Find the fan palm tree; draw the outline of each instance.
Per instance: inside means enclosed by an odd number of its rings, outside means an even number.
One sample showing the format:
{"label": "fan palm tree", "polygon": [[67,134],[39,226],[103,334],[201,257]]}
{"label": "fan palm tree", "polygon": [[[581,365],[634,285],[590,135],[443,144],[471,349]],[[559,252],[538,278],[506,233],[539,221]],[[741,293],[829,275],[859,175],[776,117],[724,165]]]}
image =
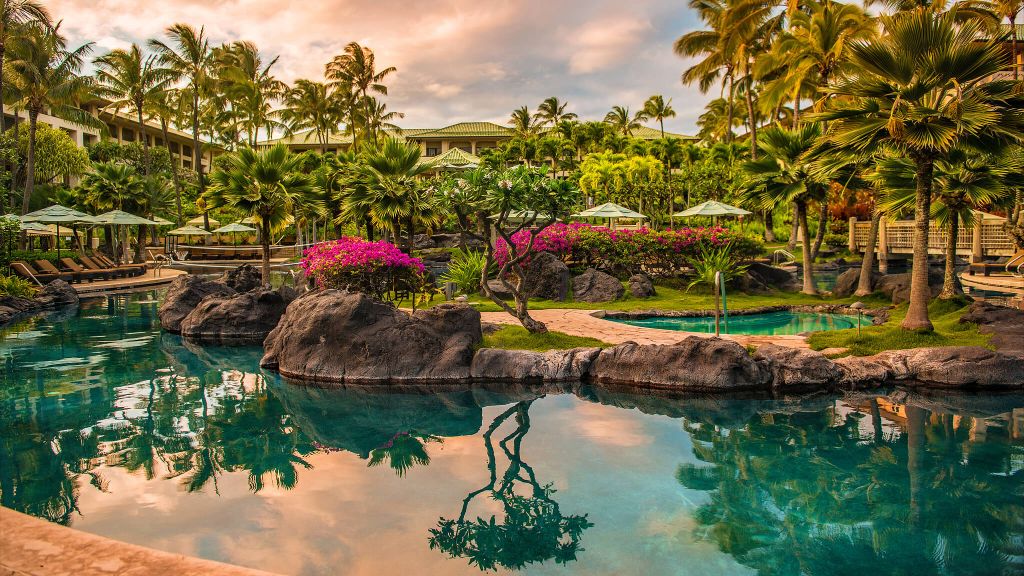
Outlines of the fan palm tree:
{"label": "fan palm tree", "polygon": [[5,63],[13,89],[20,97],[14,107],[26,110],[29,117],[29,137],[26,159],[26,177],[22,205],[22,214],[27,213],[34,186],[36,136],[39,114],[45,111],[51,115],[85,126],[103,127],[100,121],[77,106],[78,102],[86,97],[92,84],[89,77],[79,74],[85,58],[93,48],[90,42],[72,50],[67,50],[64,39],[56,28],[28,27]]}
{"label": "fan palm tree", "polygon": [[[83,203],[97,211],[120,210],[136,212],[142,203],[145,195],[145,184],[132,166],[118,162],[96,163],[92,172],[83,176],[80,187],[84,193]],[[120,226],[120,243],[122,250],[116,251],[115,258],[120,261],[123,253],[124,259],[128,258],[127,234],[125,228]],[[105,236],[111,253],[115,252],[112,244],[113,228],[107,225]],[[141,255],[141,235],[137,255]]]}
{"label": "fan palm tree", "polygon": [[155,95],[167,89],[176,74],[172,70],[157,66],[157,56],[144,57],[141,48],[135,43],[128,50],[118,49],[98,58],[93,62],[97,65],[96,78],[98,85],[93,89],[96,94],[111,101],[107,106],[117,112],[126,109],[135,113],[138,124],[138,132],[143,144],[143,160],[144,174],[148,175],[150,170],[149,151],[149,138],[146,134],[146,126],[144,120],[144,110],[147,103],[153,100]]}
{"label": "fan palm tree", "polygon": [[239,210],[253,217],[258,222],[262,252],[262,281],[265,285],[270,283],[270,245],[273,231],[284,225],[288,216],[294,212],[295,206],[309,203],[316,198],[317,190],[310,177],[301,171],[301,157],[292,153],[281,143],[261,152],[245,147],[228,157],[225,168],[211,173],[210,207],[227,207]]}
{"label": "fan palm tree", "polygon": [[[26,24],[36,24],[50,27],[51,18],[47,9],[40,3],[33,0],[0,0],[0,62],[7,62],[6,51],[8,43],[15,39],[20,27]],[[0,97],[0,133],[4,132],[4,102]],[[0,65],[0,94],[4,93],[4,68]]]}
{"label": "fan palm tree", "polygon": [[173,25],[166,30],[168,42],[154,39],[149,42],[150,47],[159,55],[160,63],[166,68],[172,70],[176,79],[185,81],[185,89],[191,97],[191,114],[193,162],[193,168],[197,173],[200,193],[204,192],[206,186],[202,163],[202,149],[200,139],[200,122],[201,104],[211,88],[212,80],[211,74],[213,63],[213,57],[209,41],[202,26],[198,31],[188,24],[179,23]]}
{"label": "fan palm tree", "polygon": [[983,25],[975,20],[958,24],[956,12],[938,14],[922,10],[880,17],[887,34],[877,40],[853,42],[850,47],[850,60],[857,73],[845,77],[831,89],[832,95],[842,97],[842,103],[830,102],[829,108],[815,118],[829,122],[827,140],[836,147],[860,154],[887,148],[909,157],[915,165],[915,221],[910,306],[902,325],[906,329],[932,329],[927,307],[930,294],[928,286],[928,241],[935,162],[957,146],[980,145],[987,140],[1020,142],[1024,137],[1024,101],[1012,82],[985,82],[1002,67],[1004,57],[996,41],[980,40]]}
{"label": "fan palm tree", "polygon": [[614,106],[604,117],[604,122],[613,127],[614,131],[620,133],[625,136],[632,136],[633,131],[641,127],[640,122],[646,118],[641,110],[632,116],[628,107],[618,106]]}
{"label": "fan palm tree", "polygon": [[796,204],[796,217],[800,223],[803,246],[803,294],[817,294],[813,279],[813,262],[807,214],[808,202],[826,202],[829,183],[814,169],[806,158],[821,133],[821,125],[809,123],[795,130],[787,130],[774,126],[762,131],[760,136],[763,156],[758,159],[753,159],[743,164],[743,169],[750,178],[745,196],[747,200],[761,209],[767,209]]}
{"label": "fan palm tree", "polygon": [[697,11],[700,17],[710,29],[690,32],[677,39],[674,45],[675,52],[680,56],[688,58],[697,57],[704,58],[683,72],[681,79],[683,83],[689,85],[697,82],[701,93],[707,93],[714,84],[721,80],[721,97],[725,106],[725,141],[731,141],[734,110],[733,104],[735,73],[735,60],[733,56],[733,46],[728,42],[729,34],[726,25],[727,0],[688,0],[689,7]]}
{"label": "fan palm tree", "polygon": [[556,97],[548,97],[538,107],[535,119],[540,120],[542,125],[550,124],[553,128],[558,126],[563,121],[577,119],[577,114],[565,111],[569,103],[562,102]]}
{"label": "fan palm tree", "polygon": [[645,102],[641,112],[645,118],[659,121],[661,134],[661,138],[665,139],[664,120],[668,118],[676,117],[676,112],[671,106],[671,98],[666,102],[662,95],[653,95]]}
{"label": "fan palm tree", "polygon": [[298,79],[292,89],[287,92],[284,99],[284,106],[280,112],[280,116],[290,134],[300,130],[312,130],[321,148],[321,152],[325,152],[329,136],[336,131],[340,121],[338,103],[333,99],[329,86],[323,83],[305,79]]}
{"label": "fan palm tree", "polygon": [[535,135],[539,132],[540,125],[535,116],[531,114],[527,106],[523,106],[513,111],[508,122],[517,136],[521,138],[528,138]]}

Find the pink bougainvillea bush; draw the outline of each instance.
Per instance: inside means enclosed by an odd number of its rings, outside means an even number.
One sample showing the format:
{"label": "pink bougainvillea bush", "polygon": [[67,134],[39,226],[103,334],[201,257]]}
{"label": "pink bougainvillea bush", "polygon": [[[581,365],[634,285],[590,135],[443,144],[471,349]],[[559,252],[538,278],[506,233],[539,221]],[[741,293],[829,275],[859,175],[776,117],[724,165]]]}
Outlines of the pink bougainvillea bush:
{"label": "pink bougainvillea bush", "polygon": [[[548,227],[537,236],[533,246],[534,251],[547,251],[568,262],[581,266],[593,266],[621,276],[627,276],[641,271],[656,274],[669,274],[677,272],[705,250],[730,245],[734,254],[741,258],[749,258],[762,254],[763,246],[759,240],[722,227],[700,227],[658,231],[646,228],[635,230],[616,230],[579,223],[557,223]],[[529,232],[523,231],[511,237],[520,254],[529,241]],[[496,249],[496,258],[500,266],[510,255],[505,241],[499,240]]]}
{"label": "pink bougainvillea bush", "polygon": [[356,237],[343,237],[337,240],[319,243],[305,250],[301,264],[308,277],[312,278],[319,288],[331,288],[362,292],[384,300],[390,299],[397,292],[415,291],[423,282],[425,271],[422,261],[404,253],[391,243],[382,241],[372,242]]}

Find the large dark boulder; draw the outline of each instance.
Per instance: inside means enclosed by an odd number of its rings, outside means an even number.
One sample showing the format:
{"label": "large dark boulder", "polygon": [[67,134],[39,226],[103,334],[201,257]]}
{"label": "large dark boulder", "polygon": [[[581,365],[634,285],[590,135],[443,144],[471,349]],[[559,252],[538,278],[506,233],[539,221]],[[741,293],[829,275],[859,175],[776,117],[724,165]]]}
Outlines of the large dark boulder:
{"label": "large dark boulder", "polygon": [[568,267],[556,256],[548,252],[540,252],[533,255],[525,268],[526,278],[526,292],[531,297],[560,301],[565,299],[569,289],[570,273]]}
{"label": "large dark boulder", "polygon": [[581,274],[572,279],[573,291],[575,301],[582,302],[608,302],[616,300],[622,297],[625,291],[621,282],[613,276],[589,267]]}
{"label": "large dark boulder", "polygon": [[849,387],[858,387],[885,382],[912,386],[917,385],[934,388],[1024,390],[1024,358],[1010,356],[981,347],[956,346],[887,351],[873,356],[844,358],[836,362],[843,374],[842,380]]}
{"label": "large dark boulder", "polygon": [[54,280],[43,287],[33,297],[29,299],[12,296],[0,296],[0,326],[4,325],[18,317],[44,311],[62,308],[75,307],[79,306],[79,297],[77,291],[66,282],[62,280]]}
{"label": "large dark boulder", "polygon": [[291,303],[278,324],[264,342],[265,353],[260,366],[278,371],[286,377],[312,381],[356,383],[379,383],[454,382],[468,380],[475,347],[482,341],[479,312],[466,306],[444,304],[410,314],[360,293],[325,290],[305,294]]}
{"label": "large dark boulder", "polygon": [[772,344],[766,344],[759,347],[754,356],[755,360],[765,363],[771,374],[771,384],[774,389],[826,388],[836,383],[842,377],[838,367],[821,353],[813,350],[780,346]]}
{"label": "large dark boulder", "polygon": [[1024,310],[1013,309],[994,305],[983,301],[975,301],[960,319],[961,323],[977,323],[979,332],[992,335],[990,341],[997,350],[1003,353],[1024,358]]}
{"label": "large dark boulder", "polygon": [[289,304],[295,298],[295,291],[289,287],[283,287],[280,291],[258,290],[225,296],[210,296],[203,299],[196,308],[181,321],[180,332],[186,338],[197,341],[231,345],[260,344],[277,325]]}
{"label": "large dark boulder", "polygon": [[[836,283],[832,291],[833,295],[839,297],[847,297],[852,295],[856,290],[859,283],[861,270],[858,266],[857,268],[851,268],[841,273],[837,278]],[[871,286],[873,291],[876,282],[883,276],[872,269],[870,277]]]}
{"label": "large dark boulder", "polygon": [[590,368],[589,378],[594,382],[683,391],[723,391],[753,389],[767,389],[772,374],[750,356],[745,348],[736,342],[721,339],[692,336],[672,345],[642,345],[630,342],[602,350]]}
{"label": "large dark boulder", "polygon": [[754,284],[758,284],[769,289],[787,291],[798,290],[800,286],[795,274],[785,269],[757,262],[750,263],[746,270],[746,274]]}
{"label": "large dark boulder", "polygon": [[594,360],[600,352],[600,348],[576,348],[568,350],[553,350],[545,352],[538,352],[523,350],[510,350],[485,348],[476,352],[471,367],[471,376],[474,380],[497,381],[577,382],[581,381],[588,372]]}
{"label": "large dark boulder", "polygon": [[646,274],[641,273],[633,275],[629,278],[628,283],[630,294],[635,298],[648,298],[656,295],[655,287],[651,278]]}
{"label": "large dark boulder", "polygon": [[[911,272],[906,273],[882,275],[875,283],[874,288],[874,292],[879,292],[884,294],[892,299],[893,304],[900,304],[909,301],[911,278]],[[929,269],[929,285],[931,298],[937,297],[941,290],[943,282],[943,276],[941,271],[934,269]]]}
{"label": "large dark boulder", "polygon": [[243,264],[238,267],[228,271],[223,274],[220,280],[223,284],[231,288],[237,292],[247,292],[262,287],[262,275],[261,270],[250,264]]}
{"label": "large dark boulder", "polygon": [[511,300],[513,297],[511,290],[507,288],[503,282],[496,279],[487,281],[487,285],[491,293],[500,299],[505,300]]}
{"label": "large dark boulder", "polygon": [[198,276],[189,274],[176,277],[169,286],[158,311],[158,315],[163,329],[175,333],[180,332],[182,320],[199,305],[206,296],[216,296],[223,297],[236,294],[235,290],[221,283]]}
{"label": "large dark boulder", "polygon": [[32,299],[21,298],[13,296],[0,296],[0,326],[5,325],[21,315],[36,309],[35,303]]}

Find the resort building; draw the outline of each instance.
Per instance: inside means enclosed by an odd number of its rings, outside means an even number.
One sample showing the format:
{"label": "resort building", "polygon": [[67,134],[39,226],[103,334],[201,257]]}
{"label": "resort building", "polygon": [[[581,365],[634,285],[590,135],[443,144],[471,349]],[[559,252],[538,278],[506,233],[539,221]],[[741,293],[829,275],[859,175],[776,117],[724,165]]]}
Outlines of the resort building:
{"label": "resort building", "polygon": [[[399,131],[389,132],[419,146],[423,157],[430,158],[443,155],[454,148],[478,157],[484,150],[496,148],[500,144],[513,138],[515,132],[510,128],[490,122],[461,122],[441,128],[403,128]],[[285,144],[294,151],[325,149],[330,152],[349,149],[352,144],[352,135],[333,133],[328,136],[326,144],[322,145],[313,131],[304,131],[289,136],[271,139],[260,142],[260,146],[269,146],[281,143]],[[651,140],[662,138],[660,130],[647,127],[642,127],[634,131],[633,136],[640,139]],[[696,137],[666,132],[664,136],[696,141]]]}

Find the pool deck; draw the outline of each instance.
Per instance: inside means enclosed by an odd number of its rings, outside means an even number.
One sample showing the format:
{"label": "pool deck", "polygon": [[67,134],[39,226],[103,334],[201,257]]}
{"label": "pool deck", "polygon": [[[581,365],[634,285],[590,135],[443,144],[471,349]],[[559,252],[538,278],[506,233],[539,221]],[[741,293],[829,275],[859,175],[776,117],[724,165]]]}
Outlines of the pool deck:
{"label": "pool deck", "polygon": [[203,575],[224,576],[274,576],[270,573],[151,549],[80,531],[26,515],[0,506],[0,576],[61,576],[65,575],[88,576],[199,576]]}
{"label": "pool deck", "polygon": [[82,298],[105,296],[114,293],[149,288],[161,287],[171,283],[175,277],[187,273],[183,271],[167,268],[157,269],[150,268],[142,275],[133,277],[99,281],[75,283],[71,285]]}
{"label": "pool deck", "polygon": [[1020,295],[1024,293],[1024,277],[1005,274],[995,274],[988,276],[980,275],[971,275],[964,273],[960,273],[960,281],[964,285],[983,290],[989,290],[997,292],[1008,292]]}
{"label": "pool deck", "polygon": [[[611,344],[618,344],[630,341],[640,344],[673,344],[691,336],[710,338],[715,337],[709,334],[640,327],[611,321],[593,316],[595,310],[569,309],[530,310],[531,317],[546,324],[550,330],[576,336],[592,337]],[[721,335],[722,338],[735,341],[744,346],[752,346],[757,347],[768,343],[795,348],[809,348],[806,338],[798,335],[755,336],[750,335]],[[491,323],[517,325],[520,321],[505,312],[481,312],[482,321]]]}

